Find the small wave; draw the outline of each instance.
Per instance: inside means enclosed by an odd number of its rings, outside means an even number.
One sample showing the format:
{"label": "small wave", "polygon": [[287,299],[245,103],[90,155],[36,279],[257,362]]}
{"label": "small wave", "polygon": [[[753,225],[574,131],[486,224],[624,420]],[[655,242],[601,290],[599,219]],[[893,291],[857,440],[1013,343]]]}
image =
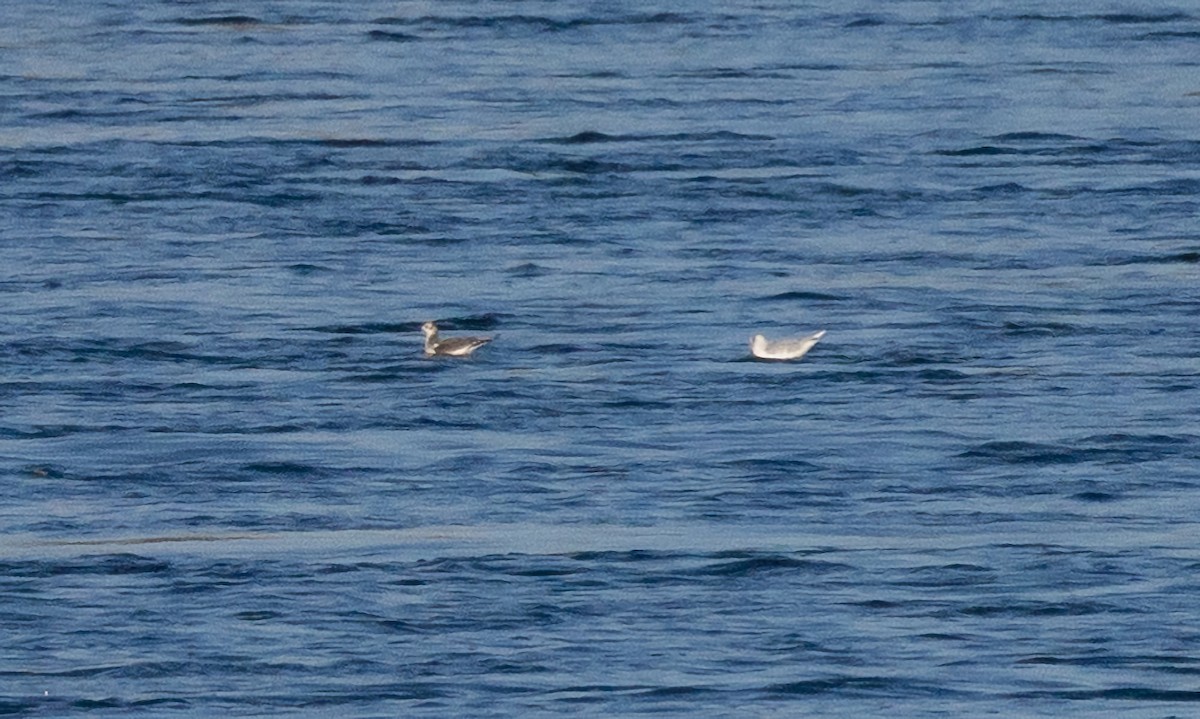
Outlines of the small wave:
{"label": "small wave", "polygon": [[612,135],[596,131],[583,131],[569,136],[544,138],[540,141],[549,144],[576,145],[631,142],[699,142],[722,141],[760,141],[773,140],[772,136],[739,133],[726,131],[691,133],[645,134]]}
{"label": "small wave", "polygon": [[963,452],[959,456],[963,458],[996,460],[1016,464],[1068,464],[1086,461],[1082,454],[1068,446],[1022,441],[992,441]]}
{"label": "small wave", "polygon": [[88,555],[66,560],[54,560],[10,562],[0,564],[0,573],[7,577],[54,577],[66,575],[103,575],[116,576],[136,574],[159,574],[171,571],[171,565],[164,561],[130,553],[102,555]]}
{"label": "small wave", "polygon": [[549,343],[534,346],[529,349],[533,352],[541,354],[563,355],[580,353],[591,351],[585,346],[563,343]]}
{"label": "small wave", "polygon": [[1001,326],[1005,334],[1015,336],[1063,336],[1084,333],[1084,328],[1074,324],[1048,321],[1044,322],[1028,322],[1006,321]]}
{"label": "small wave", "polygon": [[333,272],[332,268],[326,266],[307,263],[298,263],[287,266],[287,269],[294,274],[301,276],[309,276],[324,273]]}
{"label": "small wave", "polygon": [[1085,140],[1082,137],[1064,134],[1027,131],[1023,132],[1013,132],[992,136],[991,139],[1000,142],[1011,142],[1015,143],[1026,142],[1051,142],[1062,143],[1079,142]]}
{"label": "small wave", "polygon": [[261,19],[252,16],[242,15],[224,15],[220,16],[213,16],[194,18],[180,18],[174,21],[176,24],[187,26],[204,26],[237,27],[255,26],[263,24]]}
{"label": "small wave", "polygon": [[848,568],[847,565],[824,561],[801,559],[780,555],[766,555],[715,563],[691,572],[693,574],[707,576],[738,577],[751,577],[767,573],[802,571],[806,573],[822,573]]}
{"label": "small wave", "polygon": [[999,184],[982,186],[973,188],[972,192],[977,194],[986,196],[1007,195],[1022,194],[1030,191],[1032,189],[1018,183],[1012,182],[1008,182]]}
{"label": "small wave", "polygon": [[1059,690],[1015,693],[1011,696],[1016,699],[1049,699],[1078,701],[1085,700],[1112,700],[1153,702],[1157,703],[1200,702],[1200,691],[1163,689],[1143,687],[1117,687],[1119,688],[1088,690]]}
{"label": "small wave", "polygon": [[387,333],[395,333],[418,332],[424,320],[406,322],[388,323],[371,322],[358,324],[313,326],[302,329],[307,331],[328,334],[349,335]]}
{"label": "small wave", "polygon": [[243,469],[250,472],[273,475],[303,475],[326,474],[325,469],[306,464],[293,462],[280,461],[278,462],[256,462],[244,465]]}
{"label": "small wave", "polygon": [[1146,33],[1137,37],[1136,40],[1142,40],[1177,39],[1193,40],[1200,39],[1200,31],[1158,31],[1156,32]]}
{"label": "small wave", "polygon": [[1145,437],[1130,435],[1103,435],[1084,438],[1073,443],[1047,443],[1024,441],[993,441],[984,443],[958,454],[960,458],[990,460],[1013,464],[1051,465],[1056,464],[1076,464],[1088,462],[1113,463],[1121,464],[1162,460],[1178,456],[1192,458],[1200,455],[1195,438],[1167,438],[1155,435]]}
{"label": "small wave", "polygon": [[1157,24],[1190,20],[1191,16],[1181,13],[1139,14],[1133,13],[1081,14],[1062,14],[1054,15],[1030,13],[1011,16],[1007,18],[998,18],[1026,22],[1064,22],[1068,23],[1089,22],[1100,22],[1119,25],[1142,24]]}
{"label": "small wave", "polygon": [[545,276],[553,273],[554,269],[532,262],[525,262],[506,269],[506,273],[513,277],[530,278],[536,278]]}
{"label": "small wave", "polygon": [[957,613],[973,617],[1003,617],[1026,618],[1049,617],[1075,617],[1102,614],[1106,615],[1132,611],[1107,603],[1088,601],[1069,601],[1057,602],[1030,601],[1004,604],[981,604],[960,608]]}
{"label": "small wave", "polygon": [[374,41],[399,42],[413,42],[421,39],[419,36],[406,33],[384,31],[382,30],[372,30],[367,33],[368,39]]}
{"label": "small wave", "polygon": [[1021,154],[1020,150],[1012,148],[1008,148],[991,145],[985,145],[953,150],[937,150],[932,154],[953,157],[986,156],[1012,154]]}
{"label": "small wave", "polygon": [[954,693],[949,687],[941,684],[931,684],[901,677],[851,676],[838,676],[833,677],[774,684],[765,688],[766,694],[782,697],[809,696],[813,695],[832,694],[856,696],[885,696],[893,699],[898,696],[926,696],[943,698]]}
{"label": "small wave", "polygon": [[1098,503],[1106,503],[1116,501],[1120,499],[1120,495],[1101,491],[1086,491],[1071,495],[1070,498],[1081,502]]}
{"label": "small wave", "polygon": [[1109,194],[1130,195],[1173,196],[1180,196],[1193,197],[1200,194],[1200,179],[1189,179],[1172,179],[1141,185],[1126,186],[1103,191]]}
{"label": "small wave", "polygon": [[874,17],[864,17],[846,23],[844,27],[848,29],[878,27],[886,25],[887,21]]}
{"label": "small wave", "polygon": [[992,568],[974,564],[957,563],[938,566],[920,567],[910,571],[905,579],[897,583],[899,586],[920,587],[968,587],[994,584],[997,580],[996,571]]}
{"label": "small wave", "polygon": [[773,295],[757,298],[757,301],[843,301],[847,299],[846,297],[825,293],[808,291],[788,291]]}
{"label": "small wave", "polygon": [[641,25],[685,25],[693,22],[687,15],[669,12],[561,19],[538,15],[520,15],[480,16],[476,15],[456,16],[428,15],[416,18],[392,17],[381,17],[374,20],[373,24],[384,25],[418,26],[432,30],[484,30],[540,32],[561,32],[596,26]]}

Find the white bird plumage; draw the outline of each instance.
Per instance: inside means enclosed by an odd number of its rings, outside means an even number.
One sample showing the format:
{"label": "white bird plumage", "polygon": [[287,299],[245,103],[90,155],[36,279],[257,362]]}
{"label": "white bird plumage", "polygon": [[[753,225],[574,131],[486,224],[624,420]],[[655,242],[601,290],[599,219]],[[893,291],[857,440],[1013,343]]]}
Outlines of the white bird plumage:
{"label": "white bird plumage", "polygon": [[751,353],[756,357],[764,359],[781,360],[799,359],[809,352],[826,333],[825,329],[799,338],[769,341],[761,334],[757,334],[750,340]]}
{"label": "white bird plumage", "polygon": [[488,337],[455,337],[443,339],[439,337],[439,331],[436,323],[430,321],[424,323],[421,328],[425,338],[424,343],[424,352],[426,355],[467,356],[494,338]]}

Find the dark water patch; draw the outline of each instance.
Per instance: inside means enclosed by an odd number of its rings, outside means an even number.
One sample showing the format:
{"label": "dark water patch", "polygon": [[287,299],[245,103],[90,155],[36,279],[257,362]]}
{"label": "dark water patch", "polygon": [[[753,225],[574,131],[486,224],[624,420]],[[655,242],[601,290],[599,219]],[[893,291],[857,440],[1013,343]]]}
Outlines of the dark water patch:
{"label": "dark water patch", "polygon": [[965,587],[993,585],[999,582],[995,568],[974,564],[956,563],[938,566],[920,567],[907,571],[904,578],[895,583],[899,586],[932,588],[941,587]]}
{"label": "dark water patch", "polygon": [[735,475],[749,478],[766,480],[770,479],[799,477],[810,473],[822,471],[825,467],[806,460],[790,458],[756,458],[725,462],[721,466],[733,471]]}
{"label": "dark water patch", "polygon": [[595,352],[594,348],[582,345],[563,343],[548,343],[534,346],[530,348],[531,352],[550,355],[569,355],[574,354]]}
{"label": "dark water patch", "polygon": [[485,313],[481,314],[452,317],[434,318],[440,330],[463,331],[483,331],[494,330],[501,324],[503,315],[495,313]]}
{"label": "dark water patch", "polygon": [[412,635],[420,635],[428,633],[426,628],[418,625],[417,623],[401,619],[378,619],[372,623],[387,633],[395,634]]}
{"label": "dark water patch", "polygon": [[241,470],[253,473],[277,476],[323,476],[329,474],[328,470],[324,468],[302,463],[283,461],[273,462],[255,462],[244,465]]}
{"label": "dark water patch", "polygon": [[1134,152],[1142,152],[1144,148],[1116,140],[1097,142],[1084,142],[1080,139],[1066,140],[1050,140],[1035,144],[1015,140],[1003,145],[987,144],[954,149],[932,150],[932,155],[955,158],[1011,158],[1012,165],[1039,160],[1044,164],[1073,166],[1129,159]]}
{"label": "dark water patch", "polygon": [[223,190],[192,192],[128,192],[92,191],[80,193],[48,192],[38,192],[27,195],[21,199],[59,203],[87,202],[100,202],[118,206],[133,205],[175,204],[183,200],[207,201],[258,206],[266,208],[282,208],[295,205],[308,205],[322,200],[323,196],[317,193],[297,190],[287,190],[260,192],[232,192]]}
{"label": "dark water patch", "polygon": [[233,617],[239,621],[254,622],[258,622],[269,621],[283,618],[285,616],[279,612],[268,610],[247,610],[234,613]]}
{"label": "dark water patch", "polygon": [[687,15],[669,12],[601,15],[563,19],[546,16],[513,14],[509,15],[427,15],[419,17],[381,17],[373,20],[373,24],[399,26],[416,26],[431,30],[469,30],[476,29],[544,33],[554,33],[592,27],[627,25],[685,25],[693,22]]}
{"label": "dark water patch", "polygon": [[1033,336],[1049,336],[1053,337],[1078,335],[1087,333],[1087,329],[1078,325],[1064,322],[1042,321],[1005,321],[1001,326],[1002,331],[1007,335],[1018,337]]}
{"label": "dark water patch", "polygon": [[1064,134],[1039,132],[1012,132],[993,136],[989,139],[1004,143],[1056,143],[1060,145],[1067,143],[1076,143],[1086,141],[1082,137]]}
{"label": "dark water patch", "polygon": [[945,368],[928,368],[918,370],[911,376],[924,383],[939,385],[944,384],[960,384],[966,382],[982,381],[980,377],[962,371]]}
{"label": "dark water patch", "polygon": [[272,141],[282,144],[298,143],[303,144],[312,144],[334,148],[344,149],[375,148],[416,148],[437,145],[438,141],[421,139],[395,139],[373,138],[325,138],[312,140],[294,140]]}
{"label": "dark water patch", "polygon": [[987,197],[1024,194],[1035,190],[1015,182],[1007,182],[999,184],[981,186],[972,188],[971,192],[977,195]]}
{"label": "dark water patch", "polygon": [[32,425],[25,427],[0,426],[0,438],[7,439],[23,439],[27,440],[60,438],[82,433],[120,433],[128,428],[116,425],[85,426],[81,425],[62,424],[60,425]]}
{"label": "dark water patch", "polygon": [[406,43],[418,41],[422,39],[420,36],[407,33],[385,31],[381,30],[372,30],[367,33],[367,38],[372,41],[376,41]]}
{"label": "dark water patch", "polygon": [[864,17],[847,22],[842,26],[848,29],[871,28],[884,26],[888,24],[887,21],[876,17]]}
{"label": "dark water patch", "polygon": [[1007,604],[980,604],[969,606],[956,610],[957,614],[974,617],[988,618],[995,617],[1018,618],[1062,617],[1075,617],[1129,613],[1136,611],[1107,603],[1083,601],[1048,602],[1042,601],[1018,601]]}
{"label": "dark water patch", "polygon": [[359,179],[360,183],[366,186],[395,185],[407,184],[412,183],[410,179],[392,176],[370,175],[365,175]]}
{"label": "dark water patch", "polygon": [[0,696],[0,716],[4,715],[21,716],[35,716],[37,712],[44,711],[49,707],[55,707],[58,703],[44,700],[38,701],[17,699],[8,697]]}
{"label": "dark water patch", "polygon": [[1110,195],[1146,195],[1156,197],[1174,197],[1179,196],[1193,198],[1200,196],[1200,179],[1187,178],[1163,180],[1147,184],[1128,185],[1099,191],[1103,194]]}
{"label": "dark water patch", "polygon": [[127,554],[85,555],[77,558],[18,562],[0,562],[0,575],[8,577],[57,577],[71,575],[91,575],[114,576],[166,574],[172,571],[171,565],[162,560],[126,553]]}
{"label": "dark water patch", "polygon": [[1099,700],[1114,701],[1167,703],[1185,703],[1200,702],[1200,691],[1150,688],[1146,687],[1119,687],[1115,688],[1090,690],[1054,690],[1031,692],[1021,692],[1008,695],[1014,699],[1024,700],[1037,699],[1046,699],[1076,701],[1094,701]]}
{"label": "dark water patch", "polygon": [[540,142],[550,144],[573,145],[583,145],[613,143],[648,142],[719,142],[768,141],[774,139],[770,136],[723,131],[657,134],[633,134],[613,135],[595,131],[584,131],[571,136],[542,138]]}
{"label": "dark water patch", "polygon": [[731,561],[720,561],[689,572],[690,575],[703,576],[715,576],[731,578],[749,578],[774,574],[820,574],[849,569],[848,565],[818,560],[811,560],[779,555],[759,555]]}
{"label": "dark water patch", "polygon": [[1124,464],[1159,461],[1174,458],[1191,458],[1200,457],[1200,451],[1193,440],[1178,440],[1152,437],[1147,439],[1117,435],[1084,438],[1068,444],[1021,441],[998,441],[986,442],[959,454],[960,458],[975,459],[1013,464],[1043,465],[1093,463],[1108,464]]}
{"label": "dark water patch", "polygon": [[847,603],[851,606],[854,606],[873,611],[888,611],[898,609],[908,605],[907,603],[901,602],[874,599]]}
{"label": "dark water patch", "polygon": [[1110,255],[1093,264],[1109,266],[1134,265],[1141,264],[1200,264],[1200,250],[1195,250],[1159,255],[1140,254],[1114,257]]}
{"label": "dark water patch", "polygon": [[[780,72],[760,68],[748,69],[728,67],[711,67],[702,69],[678,73],[674,76],[699,80],[764,80],[770,79],[779,80],[791,79],[788,75]],[[780,105],[787,104],[782,100],[776,100],[761,98],[752,101],[756,103],[766,105]]]}
{"label": "dark water patch", "polygon": [[1127,13],[1110,13],[1091,16],[1102,21],[1115,24],[1145,24],[1166,23],[1192,20],[1193,16],[1182,13],[1167,13],[1149,14]]}
{"label": "dark water patch", "polygon": [[280,92],[268,94],[247,94],[204,96],[188,98],[185,102],[189,104],[207,104],[241,106],[256,105],[273,102],[310,101],[322,101],[333,102],[362,98],[357,96],[333,93],[319,92]]}
{"label": "dark water patch", "polygon": [[657,687],[632,691],[633,695],[643,699],[654,700],[660,700],[664,699],[677,700],[683,699],[698,700],[710,695],[719,695],[721,690],[711,687],[705,687],[690,685],[678,685],[666,687]]}
{"label": "dark water patch", "polygon": [[1158,24],[1191,20],[1192,16],[1181,13],[1137,13],[1067,14],[1044,14],[1031,13],[1014,15],[1007,18],[1001,17],[996,19],[1008,19],[1025,22],[1070,23],[1089,22],[1098,22],[1121,25],[1138,24]]}
{"label": "dark water patch", "polygon": [[322,274],[335,272],[333,268],[326,266],[309,263],[298,263],[287,266],[287,270],[298,276],[305,277]]}
{"label": "dark water patch", "polygon": [[626,141],[631,136],[618,136],[610,135],[596,131],[584,131],[568,137],[552,138],[546,138],[541,141],[554,144],[577,145],[582,145]]}
{"label": "dark water patch", "polygon": [[545,16],[529,15],[501,15],[483,16],[479,15],[445,16],[428,15],[418,18],[385,17],[374,20],[374,24],[400,26],[419,27],[428,31],[467,30],[489,30],[507,33],[538,33],[561,32],[581,27],[580,21],[570,20],[562,20]]}
{"label": "dark water patch", "polygon": [[199,362],[204,363],[219,363],[229,360],[228,356],[197,354],[193,347],[185,343],[176,341],[150,341],[131,344],[116,342],[100,344],[80,353],[80,357],[89,356],[103,356],[118,360],[124,359],[143,360],[158,362],[185,363]]}
{"label": "dark water patch", "polygon": [[935,697],[943,699],[957,693],[943,684],[933,684],[901,677],[859,676],[836,676],[819,679],[804,680],[770,685],[763,690],[769,699],[789,699],[830,694],[851,697],[888,697],[893,699],[906,696],[915,697]]}
{"label": "dark water patch", "polygon": [[1134,670],[1144,668],[1171,674],[1194,674],[1200,671],[1200,660],[1195,657],[1183,655],[1155,655],[1115,656],[1107,652],[1083,656],[1069,656],[1037,655],[1016,660],[1017,664],[1060,666],[1073,666],[1094,668]]}
{"label": "dark water patch", "polygon": [[848,297],[826,293],[809,291],[788,291],[754,299],[757,301],[767,302],[782,301],[793,301],[804,302],[808,301],[831,302],[845,301],[849,299]]}
{"label": "dark water patch", "polygon": [[622,174],[626,174],[638,170],[637,166],[626,163],[589,158],[580,159],[560,157],[558,158],[550,158],[537,166],[525,165],[512,168],[521,171],[559,171],[583,175]]}
{"label": "dark water patch", "polygon": [[108,118],[121,118],[127,122],[143,113],[132,112],[127,109],[121,109],[110,111],[91,109],[83,109],[72,108],[25,114],[26,119],[37,121],[44,120],[84,120],[97,121],[101,123]]}
{"label": "dark water patch", "polygon": [[1152,41],[1164,39],[1171,39],[1194,40],[1200,39],[1200,30],[1194,31],[1159,31],[1147,33],[1137,36],[1136,39],[1140,41]]}
{"label": "dark water patch", "polygon": [[206,26],[229,27],[247,27],[260,25],[264,22],[256,17],[244,15],[221,15],[193,18],[177,18],[174,23],[184,26]]}
{"label": "dark water patch", "polygon": [[506,269],[506,273],[513,277],[526,278],[538,278],[553,274],[557,271],[552,268],[532,262],[525,262]]}
{"label": "dark water patch", "polygon": [[963,458],[991,460],[1014,464],[1071,464],[1087,461],[1086,457],[1072,447],[1061,445],[1022,441],[994,441],[982,444],[958,455]]}
{"label": "dark water patch", "polygon": [[992,156],[996,155],[1019,154],[1020,150],[989,145],[953,150],[935,150],[933,154],[953,157]]}
{"label": "dark water patch", "polygon": [[397,322],[393,323],[371,322],[356,324],[315,326],[302,329],[305,331],[325,334],[344,335],[412,333],[419,332],[424,320],[419,321]]}
{"label": "dark water patch", "polygon": [[1088,436],[1081,441],[1109,445],[1131,446],[1146,445],[1195,446],[1200,440],[1200,436],[1190,434],[1180,435],[1146,434],[1112,433]]}
{"label": "dark water patch", "polygon": [[[166,141],[143,143],[129,143],[113,141],[98,143],[127,151],[131,147],[159,147],[167,149],[178,148],[190,150],[232,150],[262,156],[293,150],[298,151],[307,148],[360,149],[379,149],[384,148],[407,149],[441,146],[442,140],[396,137],[322,137],[261,137],[227,139],[193,140],[182,138]],[[257,79],[239,77],[226,79],[233,81],[253,81]],[[323,80],[345,79],[338,76],[316,78]],[[59,152],[72,152],[72,148],[62,148]],[[221,154],[222,162],[227,165],[226,154]],[[75,145],[74,150],[86,149],[85,146]],[[276,76],[270,76],[259,80],[274,80]]]}
{"label": "dark water patch", "polygon": [[[416,375],[420,375],[435,369],[439,365],[429,362],[414,361],[403,365],[396,365],[374,369],[361,369],[333,378],[333,381],[353,385],[394,384],[401,381],[410,380]],[[409,417],[404,420],[403,425],[410,428],[427,424],[432,421],[438,426],[451,426],[424,417]],[[409,354],[412,360],[422,360],[429,359],[423,355],[419,340],[414,340],[415,344]],[[335,429],[346,429],[343,427],[335,427]]]}
{"label": "dark water patch", "polygon": [[[891,348],[876,354],[873,359],[884,367],[891,369],[916,370],[930,369],[939,371],[944,370],[961,372],[952,368],[966,364],[978,358],[967,353],[965,347],[949,347],[927,348],[912,346]],[[888,375],[894,376],[895,372],[889,372]]]}
{"label": "dark water patch", "polygon": [[1070,495],[1069,499],[1090,503],[1108,503],[1117,501],[1121,499],[1121,495],[1100,491],[1086,491]]}
{"label": "dark water patch", "polygon": [[599,562],[618,565],[625,564],[635,564],[659,562],[669,562],[692,557],[691,553],[660,550],[637,549],[624,551],[614,550],[593,550],[576,552],[565,555],[574,560],[588,562]]}

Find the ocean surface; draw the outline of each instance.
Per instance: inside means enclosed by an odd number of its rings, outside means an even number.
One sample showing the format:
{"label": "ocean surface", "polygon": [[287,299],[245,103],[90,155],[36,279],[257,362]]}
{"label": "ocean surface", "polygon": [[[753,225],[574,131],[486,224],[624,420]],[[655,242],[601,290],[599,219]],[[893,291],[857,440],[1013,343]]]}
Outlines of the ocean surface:
{"label": "ocean surface", "polygon": [[[1200,711],[1200,14],[1186,2],[498,1],[84,2],[0,3],[0,715],[42,717],[623,717],[1192,717]],[[825,328],[829,334],[800,362],[756,362],[747,351],[750,335],[793,336]],[[425,358],[418,327],[432,318],[448,333],[496,336],[469,359]]]}

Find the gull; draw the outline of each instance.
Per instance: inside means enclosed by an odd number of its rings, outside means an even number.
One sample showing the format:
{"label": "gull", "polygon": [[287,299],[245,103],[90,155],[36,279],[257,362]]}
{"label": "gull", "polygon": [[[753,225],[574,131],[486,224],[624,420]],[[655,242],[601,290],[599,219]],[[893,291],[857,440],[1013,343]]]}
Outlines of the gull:
{"label": "gull", "polygon": [[802,357],[826,334],[825,329],[803,337],[791,339],[782,339],[770,342],[761,334],[755,335],[751,340],[750,345],[752,354],[756,357],[764,359],[781,360],[798,359]]}
{"label": "gull", "polygon": [[424,347],[424,354],[429,355],[467,356],[486,343],[492,341],[492,337],[456,337],[444,339],[439,338],[437,325],[431,320],[423,324],[421,329],[425,336]]}

